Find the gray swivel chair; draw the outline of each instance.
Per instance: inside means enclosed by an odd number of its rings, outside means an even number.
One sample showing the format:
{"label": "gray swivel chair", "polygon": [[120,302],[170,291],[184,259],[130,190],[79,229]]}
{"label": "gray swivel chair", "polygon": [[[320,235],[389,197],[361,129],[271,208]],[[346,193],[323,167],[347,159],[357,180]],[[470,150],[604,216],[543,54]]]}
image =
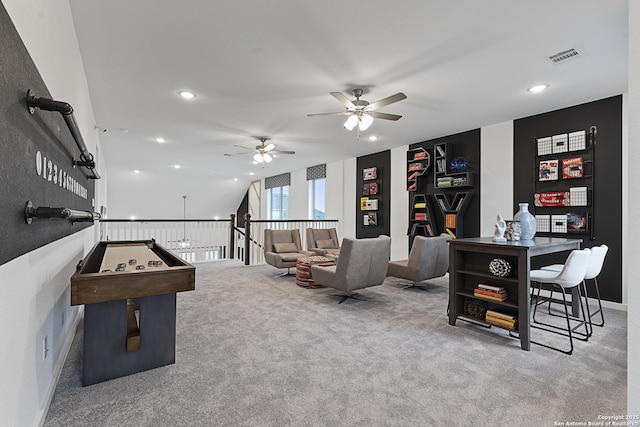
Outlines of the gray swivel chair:
{"label": "gray swivel chair", "polygon": [[448,242],[452,237],[448,234],[442,234],[439,236],[433,237],[415,236],[409,256],[409,259],[389,262],[387,275],[397,277],[411,281],[405,288],[416,286],[423,289],[426,284],[419,283],[427,280],[443,276],[447,273],[449,266],[449,251]]}
{"label": "gray swivel chair", "polygon": [[306,231],[307,245],[307,249],[318,255],[324,256],[331,255],[338,256],[340,251],[340,243],[338,239],[336,228],[322,229],[307,228]]}
{"label": "gray swivel chair", "polygon": [[334,288],[344,293],[339,303],[350,297],[360,299],[354,292],[368,287],[380,285],[385,281],[390,253],[391,238],[387,236],[381,236],[377,238],[354,239],[350,238],[343,238],[340,255],[335,266],[324,267],[315,265],[311,267],[312,276],[317,284]]}
{"label": "gray swivel chair", "polygon": [[308,256],[313,255],[313,252],[303,251],[299,231],[298,229],[286,230],[278,230],[264,229],[264,235],[263,248],[265,260],[268,264],[280,269],[286,268],[287,272],[279,275],[276,277],[292,274],[289,268],[296,267],[297,259]]}

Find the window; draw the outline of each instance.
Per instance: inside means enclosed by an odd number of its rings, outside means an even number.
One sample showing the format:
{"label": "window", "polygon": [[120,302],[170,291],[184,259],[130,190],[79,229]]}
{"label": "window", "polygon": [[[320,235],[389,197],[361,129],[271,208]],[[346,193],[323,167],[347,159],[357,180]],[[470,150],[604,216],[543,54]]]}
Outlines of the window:
{"label": "window", "polygon": [[265,187],[267,190],[267,218],[273,220],[279,220],[288,219],[288,199],[289,187],[291,183],[290,173],[287,173],[279,175],[265,178]]}
{"label": "window", "polygon": [[309,183],[309,200],[308,217],[313,220],[321,220],[325,219],[325,196],[326,174],[326,164],[322,164],[307,168],[306,175],[307,180]]}
{"label": "window", "polygon": [[325,178],[309,180],[309,218],[311,219],[318,220],[325,219]]}
{"label": "window", "polygon": [[289,186],[274,187],[268,190],[269,194],[268,200],[269,202],[269,208],[268,212],[269,216],[268,220],[269,219],[275,220],[288,219],[288,198]]}

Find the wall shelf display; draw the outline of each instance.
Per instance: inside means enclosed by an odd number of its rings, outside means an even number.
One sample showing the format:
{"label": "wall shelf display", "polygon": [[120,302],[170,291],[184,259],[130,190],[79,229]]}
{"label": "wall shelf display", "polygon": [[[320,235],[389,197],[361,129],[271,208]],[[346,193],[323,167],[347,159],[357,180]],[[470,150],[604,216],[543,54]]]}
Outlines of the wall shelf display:
{"label": "wall shelf display", "polygon": [[407,191],[418,191],[422,189],[419,178],[429,171],[431,164],[431,158],[429,152],[422,148],[418,148],[407,151]]}
{"label": "wall shelf display", "polygon": [[[479,200],[481,176],[477,175],[477,167],[480,163],[480,129],[472,130],[410,145],[406,153],[407,169],[407,187],[409,194],[407,201],[408,209],[407,230],[409,251],[416,235],[436,236],[449,230],[449,233],[459,237],[480,236],[480,205]],[[413,171],[409,170],[412,164],[430,158],[430,167],[412,177]],[[446,178],[445,186],[437,187],[438,178]],[[454,200],[456,194],[464,192],[466,197],[459,196]],[[464,216],[464,234],[461,228]],[[440,207],[440,202],[444,203],[444,207]],[[469,187],[462,187],[465,183]],[[457,205],[462,200],[463,204]],[[439,166],[436,165],[437,158]],[[436,194],[440,194],[437,199]]]}
{"label": "wall shelf display", "polygon": [[[534,158],[536,175],[534,182],[534,214],[537,220],[537,233],[565,234],[584,233],[591,232],[593,237],[593,227],[589,225],[593,218],[593,201],[595,149],[595,139],[596,129],[593,125],[588,133],[584,130],[544,137],[535,139],[536,154]],[[575,211],[567,211],[567,207],[583,207]]]}
{"label": "wall shelf display", "polygon": [[363,156],[357,158],[356,187],[356,197],[355,234],[356,238],[369,238],[376,237],[382,234],[387,235],[391,234],[389,221],[384,219],[390,217],[390,173],[383,173],[386,167],[387,172],[391,171],[391,150],[381,152]]}
{"label": "wall shelf display", "polygon": [[451,145],[445,142],[434,145],[434,188],[440,188],[463,187],[473,187],[473,173],[468,171],[468,162],[463,157],[454,157],[452,154],[452,149]]}
{"label": "wall shelf display", "polygon": [[473,193],[465,192],[455,193],[452,199],[449,195],[441,193],[434,194],[434,197],[445,219],[445,231],[454,238],[457,236],[463,236],[464,215],[473,197]]}
{"label": "wall shelf display", "polygon": [[433,220],[433,215],[430,203],[428,201],[428,196],[423,194],[414,194],[412,200],[411,216],[409,220],[409,226],[407,234],[412,237],[418,235],[430,237],[436,236],[437,234],[436,224]]}

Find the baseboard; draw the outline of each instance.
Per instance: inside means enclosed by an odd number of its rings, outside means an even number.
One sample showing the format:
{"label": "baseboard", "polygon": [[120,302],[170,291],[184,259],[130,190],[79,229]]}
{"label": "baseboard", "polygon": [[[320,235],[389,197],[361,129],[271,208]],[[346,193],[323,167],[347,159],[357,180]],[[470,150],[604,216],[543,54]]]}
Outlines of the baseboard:
{"label": "baseboard", "polygon": [[80,321],[82,319],[84,312],[84,305],[80,306],[74,319],[73,320],[73,325],[63,344],[60,356],[56,362],[54,369],[53,381],[49,385],[45,394],[46,398],[46,404],[41,413],[40,419],[36,421],[38,427],[42,427],[43,426],[57,386],[63,368],[67,358]]}

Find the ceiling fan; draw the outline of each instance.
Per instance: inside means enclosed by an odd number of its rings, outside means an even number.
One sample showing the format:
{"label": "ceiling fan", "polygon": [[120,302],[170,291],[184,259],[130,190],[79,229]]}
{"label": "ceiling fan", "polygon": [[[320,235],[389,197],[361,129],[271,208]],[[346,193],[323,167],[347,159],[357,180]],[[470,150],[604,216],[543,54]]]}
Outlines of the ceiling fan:
{"label": "ceiling fan", "polygon": [[363,89],[357,88],[352,90],[352,92],[356,99],[351,101],[342,92],[330,92],[330,94],[345,106],[346,110],[342,112],[308,114],[308,116],[335,115],[344,115],[349,116],[343,126],[350,131],[357,126],[358,138],[360,131],[365,131],[373,122],[374,118],[397,121],[403,116],[391,114],[374,111],[380,108],[407,98],[405,94],[400,92],[373,103],[360,99],[363,93]]}
{"label": "ceiling fan", "polygon": [[[275,155],[282,154],[295,154],[295,151],[291,151],[275,150],[276,145],[272,143],[267,144],[265,143],[271,139],[267,137],[256,137],[261,143],[255,147],[255,149],[238,145],[234,145],[234,146],[248,150],[253,150],[254,152],[253,158],[256,163],[261,163],[264,167],[264,164],[272,161]],[[240,154],[247,154],[245,153],[232,153],[230,154],[223,154],[226,156],[232,156]]]}

